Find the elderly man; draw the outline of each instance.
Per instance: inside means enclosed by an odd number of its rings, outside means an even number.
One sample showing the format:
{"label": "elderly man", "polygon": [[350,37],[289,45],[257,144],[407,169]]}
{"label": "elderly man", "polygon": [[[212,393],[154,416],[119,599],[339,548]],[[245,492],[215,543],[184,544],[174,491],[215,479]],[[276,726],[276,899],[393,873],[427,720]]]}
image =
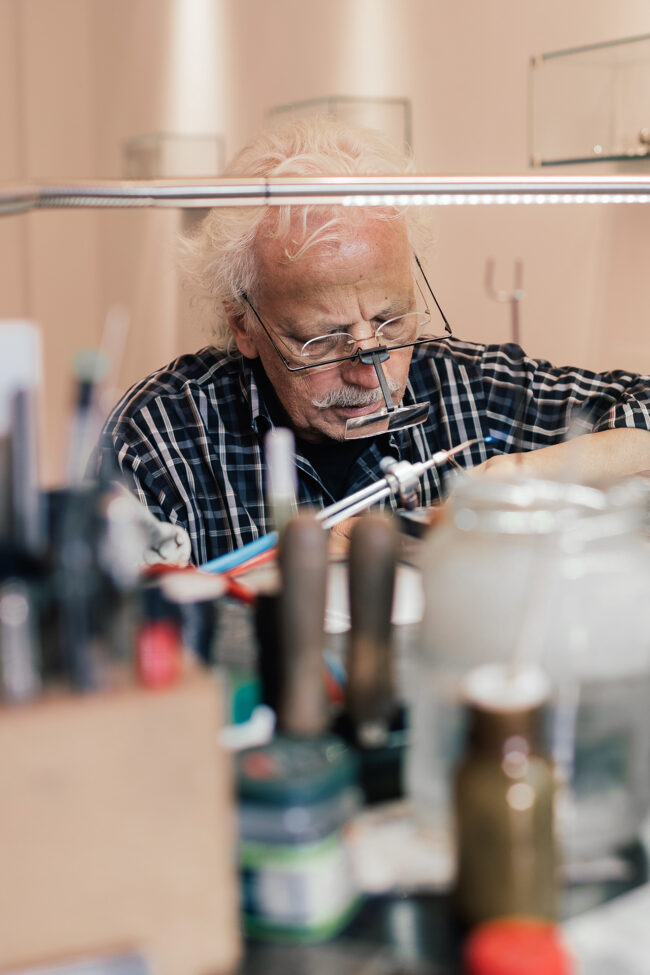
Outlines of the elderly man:
{"label": "elderly man", "polygon": [[[517,345],[475,345],[451,337],[417,257],[419,235],[414,213],[391,208],[319,206],[213,209],[188,244],[188,266],[199,289],[214,306],[215,327],[212,346],[180,358],[131,388],[115,409],[104,429],[99,460],[109,452],[142,502],[160,520],[184,527],[190,535],[193,560],[199,564],[251,541],[271,529],[265,492],[264,434],[274,426],[288,426],[295,434],[300,501],[321,507],[360,488],[380,476],[379,460],[385,456],[416,462],[471,437],[478,441],[462,456],[464,465],[488,476],[513,469],[550,477],[570,469],[573,475],[591,478],[650,469],[650,380],[623,372],[596,374],[529,359]],[[292,121],[260,135],[238,155],[226,173],[233,177],[391,174],[406,173],[409,163],[379,136],[323,119]],[[431,506],[443,496],[443,471],[432,469],[421,479],[420,502]],[[589,432],[564,443],[571,422],[579,413]],[[384,416],[394,412],[390,424],[374,424],[375,416]],[[428,411],[425,422],[407,425]]]}

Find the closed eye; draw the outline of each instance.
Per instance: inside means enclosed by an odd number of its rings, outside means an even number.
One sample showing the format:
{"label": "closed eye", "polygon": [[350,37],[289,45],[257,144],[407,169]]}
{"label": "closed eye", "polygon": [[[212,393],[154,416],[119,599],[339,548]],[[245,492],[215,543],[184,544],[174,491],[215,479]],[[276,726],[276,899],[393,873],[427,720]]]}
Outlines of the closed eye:
{"label": "closed eye", "polygon": [[298,336],[292,335],[287,337],[287,341],[300,345],[315,338],[319,338],[325,336],[343,334],[347,334],[353,325],[334,325],[332,326],[325,326],[308,334]]}

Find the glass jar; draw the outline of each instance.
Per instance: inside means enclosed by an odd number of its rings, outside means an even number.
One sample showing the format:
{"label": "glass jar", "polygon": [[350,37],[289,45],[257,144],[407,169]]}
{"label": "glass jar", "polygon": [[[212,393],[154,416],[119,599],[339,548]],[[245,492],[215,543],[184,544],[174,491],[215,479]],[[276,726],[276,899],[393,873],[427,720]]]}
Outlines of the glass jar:
{"label": "glass jar", "polygon": [[420,644],[411,681],[412,744],[407,768],[407,789],[428,824],[450,838],[450,782],[465,733],[458,684],[469,669],[485,663],[510,662],[542,665],[553,683],[545,739],[564,785],[559,806],[559,833],[565,856],[573,859],[607,854],[636,838],[650,801],[650,546],[644,532],[645,489],[636,478],[600,488],[528,479],[507,482],[469,477],[458,485],[448,505],[448,518],[423,540],[421,559],[425,604]]}

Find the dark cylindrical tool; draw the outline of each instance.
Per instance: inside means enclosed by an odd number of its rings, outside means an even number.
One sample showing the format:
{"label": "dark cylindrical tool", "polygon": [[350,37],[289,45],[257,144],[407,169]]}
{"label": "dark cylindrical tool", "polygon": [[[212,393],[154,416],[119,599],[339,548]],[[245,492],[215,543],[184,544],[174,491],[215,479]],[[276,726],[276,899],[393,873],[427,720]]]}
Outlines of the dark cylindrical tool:
{"label": "dark cylindrical tool", "polygon": [[281,678],[277,714],[278,730],[286,734],[307,737],[315,737],[325,733],[328,722],[328,717],[323,676],[323,649],[325,600],[327,573],[327,535],[312,513],[302,512],[288,519],[280,538],[279,559],[281,574],[281,590],[278,609],[278,624]]}
{"label": "dark cylindrical tool", "polygon": [[391,621],[397,557],[397,536],[391,519],[379,515],[368,515],[358,520],[351,533],[349,557],[349,585],[350,629],[347,659],[346,711],[356,727],[360,743],[370,745],[384,741],[395,704]]}
{"label": "dark cylindrical tool", "polygon": [[391,517],[373,514],[363,516],[354,527],[350,537],[349,578],[350,627],[347,657],[347,678],[344,709],[335,722],[335,730],[356,749],[359,757],[359,778],[366,802],[371,803],[398,798],[402,793],[402,766],[407,739],[405,710],[398,700],[394,670],[392,611],[398,551],[398,536]]}

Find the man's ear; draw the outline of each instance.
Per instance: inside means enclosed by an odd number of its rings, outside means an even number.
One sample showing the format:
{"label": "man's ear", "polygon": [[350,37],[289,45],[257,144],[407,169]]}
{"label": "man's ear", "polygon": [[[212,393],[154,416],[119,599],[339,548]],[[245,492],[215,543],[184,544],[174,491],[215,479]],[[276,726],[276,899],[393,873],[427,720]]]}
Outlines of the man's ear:
{"label": "man's ear", "polygon": [[251,359],[257,358],[259,354],[254,334],[250,334],[246,326],[245,313],[234,310],[227,315],[229,325],[239,351],[244,357]]}

